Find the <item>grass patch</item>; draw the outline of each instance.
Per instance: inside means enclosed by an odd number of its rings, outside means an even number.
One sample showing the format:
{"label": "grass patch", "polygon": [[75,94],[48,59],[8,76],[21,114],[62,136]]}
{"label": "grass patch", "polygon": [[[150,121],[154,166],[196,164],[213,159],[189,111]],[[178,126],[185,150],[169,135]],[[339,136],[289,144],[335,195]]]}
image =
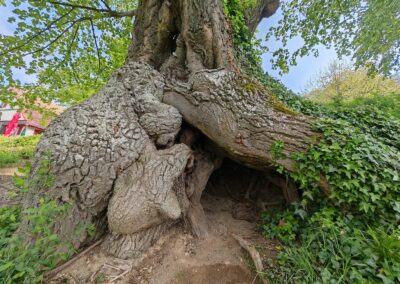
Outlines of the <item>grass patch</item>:
{"label": "grass patch", "polygon": [[23,162],[29,160],[33,155],[37,144],[41,136],[37,135],[38,136],[18,137],[8,137],[0,136],[0,168],[5,167],[19,166]]}

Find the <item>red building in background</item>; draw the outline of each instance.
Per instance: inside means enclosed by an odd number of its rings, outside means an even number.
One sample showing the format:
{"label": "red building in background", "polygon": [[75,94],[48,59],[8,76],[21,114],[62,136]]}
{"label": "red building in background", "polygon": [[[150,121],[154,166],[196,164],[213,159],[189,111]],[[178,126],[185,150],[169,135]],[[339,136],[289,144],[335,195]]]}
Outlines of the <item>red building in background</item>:
{"label": "red building in background", "polygon": [[[29,110],[19,111],[15,108],[13,108],[9,105],[0,102],[0,135],[11,136],[29,136],[38,134],[42,133],[51,120],[51,117],[46,117],[37,111],[33,110]],[[36,106],[49,111],[57,115],[61,114],[64,108],[53,103],[47,104],[37,100]],[[16,96],[22,96],[24,91],[15,89]]]}
{"label": "red building in background", "polygon": [[42,133],[47,124],[44,120],[41,124],[41,120],[42,116],[36,112],[32,112],[31,115],[25,112],[19,112],[15,109],[3,105],[3,108],[0,104],[0,134],[7,136],[29,136],[38,134]]}

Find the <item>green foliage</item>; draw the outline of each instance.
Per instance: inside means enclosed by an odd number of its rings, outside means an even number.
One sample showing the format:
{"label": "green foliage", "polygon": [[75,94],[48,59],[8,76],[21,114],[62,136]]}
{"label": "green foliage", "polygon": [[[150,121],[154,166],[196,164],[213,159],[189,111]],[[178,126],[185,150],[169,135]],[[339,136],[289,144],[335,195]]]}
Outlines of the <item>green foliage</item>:
{"label": "green foliage", "polygon": [[[366,132],[344,120],[322,119],[315,124],[316,129],[323,133],[323,137],[319,143],[312,146],[306,154],[298,154],[295,158],[298,165],[297,171],[291,175],[303,191],[302,206],[306,209],[320,197],[319,183],[321,176],[325,176],[330,188],[329,200],[342,209],[360,213],[366,221],[369,217],[373,221],[379,213],[388,222],[398,222],[400,217],[399,204],[400,182],[399,177],[400,163],[400,147],[384,144],[385,138],[373,131]],[[393,127],[400,131],[400,124],[396,123]],[[399,140],[392,142],[398,145]]]}
{"label": "green foliage", "polygon": [[[372,71],[377,71],[384,74],[388,74],[399,71],[400,52],[398,52],[400,44],[400,2],[395,0],[356,0],[342,1],[320,0],[291,0],[282,2],[283,17],[276,27],[272,27],[267,38],[274,38],[279,42],[283,42],[283,47],[273,52],[274,58],[274,66],[280,68],[283,72],[287,72],[290,65],[296,65],[297,58],[312,54],[318,56],[318,46],[334,47],[339,56],[353,55],[357,67],[366,66]],[[299,36],[305,43],[296,50],[291,53],[286,47],[289,40]]]}
{"label": "green foliage", "polygon": [[17,229],[19,224],[18,220],[20,219],[20,210],[19,208],[14,206],[10,207],[0,207],[0,240],[2,240],[11,236]]}
{"label": "green foliage", "polygon": [[[395,94],[383,96],[379,94],[373,94],[367,97],[357,98],[347,102],[342,101],[339,106],[334,106],[333,103],[326,105],[329,107],[334,108],[338,108],[344,112],[348,112],[353,109],[359,109],[363,108],[368,109],[374,109],[378,110],[377,113],[385,114],[386,117],[391,115],[395,119],[400,120],[400,93],[393,93]],[[371,120],[375,120],[379,124],[379,118],[371,118]],[[389,132],[388,135],[396,135],[396,133]]]}
{"label": "green foliage", "polygon": [[272,214],[268,212],[263,213],[261,219],[263,232],[271,238],[278,239],[284,243],[289,244],[296,240],[296,234],[299,229],[299,223],[292,213],[288,211],[284,211],[282,212],[276,212]]}
{"label": "green foliage", "polygon": [[[380,96],[373,96],[339,104],[320,105],[297,96],[272,77],[266,75],[262,82],[277,97],[295,110],[318,118],[314,124],[314,129],[322,134],[319,141],[313,144],[306,153],[294,155],[298,168],[292,173],[284,172],[296,182],[301,192],[301,200],[282,212],[263,214],[261,228],[267,236],[279,239],[284,245],[278,256],[276,266],[266,274],[273,283],[396,283],[400,281],[400,261],[398,252],[400,240],[400,122],[391,113],[398,116],[396,104],[399,99],[398,95]],[[271,151],[279,153],[282,148],[278,141]]]}
{"label": "green foliage", "polygon": [[36,145],[40,138],[40,136],[18,137],[8,137],[0,136],[0,167],[9,167],[17,165],[21,163],[30,159],[33,155]]}
{"label": "green foliage", "polygon": [[61,252],[56,249],[60,241],[57,235],[52,232],[52,225],[55,218],[61,218],[67,209],[67,206],[60,206],[53,201],[43,199],[37,208],[32,208],[22,212],[30,222],[32,237],[34,238],[30,244],[26,244],[18,234],[13,234],[16,229],[20,226],[20,216],[12,213],[20,210],[13,207],[3,207],[0,212],[0,218],[2,222],[5,217],[10,216],[7,221],[7,226],[0,231],[0,283],[40,283],[42,280],[42,272],[53,268],[61,260],[67,260],[70,256],[72,252]]}
{"label": "green foliage", "polygon": [[400,94],[400,83],[389,77],[385,77],[378,74],[373,75],[369,74],[366,69],[361,68],[355,71],[351,65],[345,64],[339,62],[333,61],[326,69],[322,71],[313,78],[308,87],[309,91],[305,92],[305,96],[312,101],[327,104],[331,104],[336,102],[337,105],[344,102],[348,102],[360,98],[366,98],[373,95],[388,96],[395,94]]}
{"label": "green foliage", "polygon": [[301,200],[283,212],[270,216],[264,215],[262,227],[267,236],[278,238],[287,245],[279,254],[278,263],[270,277],[274,281],[282,283],[382,283],[395,283],[400,281],[400,259],[395,251],[399,249],[400,211],[400,122],[384,114],[375,107],[362,104],[351,108],[325,109],[324,115],[314,123],[314,129],[322,134],[318,143],[313,144],[306,153],[299,153],[294,156],[297,166],[295,171],[287,174],[294,180],[301,190]]}
{"label": "green foliage", "polygon": [[263,73],[261,65],[262,65],[261,55],[266,50],[261,45],[261,41],[250,35],[245,22],[245,11],[251,7],[256,3],[256,0],[224,0],[225,9],[225,13],[230,20],[233,32],[235,55],[240,67],[249,75],[258,78],[262,77]]}
{"label": "green foliage", "polygon": [[340,107],[336,110],[330,109],[326,111],[326,117],[337,119],[345,120],[363,132],[372,135],[376,139],[391,146],[395,146],[398,150],[400,146],[399,142],[400,140],[400,121],[385,113],[385,109],[380,109],[376,106],[362,105],[351,107]]}
{"label": "green foliage", "polygon": [[[23,210],[17,207],[0,207],[0,283],[40,283],[43,279],[42,273],[47,270],[54,268],[59,261],[68,259],[71,256],[72,250],[62,251],[58,249],[60,242],[58,236],[54,234],[53,227],[54,222],[65,215],[69,209],[69,204],[60,205],[55,201],[48,198],[41,198],[38,202],[37,206]],[[38,185],[50,187],[48,172],[48,162],[42,162],[34,181],[27,179],[20,179],[19,185],[22,189],[21,194],[33,189]],[[21,232],[15,233],[20,227],[22,220],[24,216],[24,230],[31,237],[27,240]],[[44,180],[44,182],[39,182],[39,180]],[[30,171],[26,168],[25,172]]]}
{"label": "green foliage", "polygon": [[[53,100],[63,103],[72,104],[79,102],[91,95],[104,85],[111,73],[123,63],[126,58],[132,25],[132,12],[137,5],[137,1],[116,0],[74,1],[29,1],[13,0],[7,2],[7,6],[13,10],[14,15],[7,20],[16,28],[13,35],[0,35],[0,85],[4,86],[1,91],[0,101],[13,103],[13,94],[8,90],[8,86],[21,86],[20,82],[15,79],[13,72],[14,68],[26,70],[27,74],[38,74],[38,83],[23,86],[28,91],[25,95],[33,103],[38,96],[45,102]],[[19,105],[24,106],[22,101],[18,101]]]}
{"label": "green foliage", "polygon": [[273,142],[270,149],[272,156],[273,154],[274,159],[277,159],[284,158],[284,152],[283,154],[284,146],[284,142],[281,140],[277,140]]}
{"label": "green foliage", "polygon": [[[307,153],[299,154],[292,158],[297,161],[297,170],[292,173],[284,172],[284,168],[278,166],[277,171],[290,176],[299,186],[302,194],[301,201],[282,212],[263,214],[261,228],[267,236],[278,239],[286,245],[279,254],[277,266],[268,276],[272,281],[282,283],[394,283],[400,281],[400,260],[397,252],[399,248],[400,200],[400,123],[388,114],[391,104],[393,108],[392,114],[398,110],[393,103],[399,98],[386,96],[386,103],[375,103],[381,98],[357,100],[352,103],[343,103],[323,106],[295,95],[278,81],[267,74],[261,76],[260,67],[254,72],[247,72],[256,78],[277,98],[295,111],[319,118],[314,125],[315,130],[321,133],[319,141],[311,146]],[[275,159],[283,158],[284,144],[279,140],[274,142],[269,150]],[[242,25],[238,19],[236,25]]]}
{"label": "green foliage", "polygon": [[400,230],[384,229],[380,227],[359,229],[360,225],[352,220],[353,216],[348,216],[338,213],[336,209],[326,207],[309,219],[305,225],[306,229],[302,231],[302,246],[285,246],[278,257],[278,265],[273,273],[268,274],[273,283],[393,283],[397,283],[400,279],[400,256],[398,252],[400,248]]}

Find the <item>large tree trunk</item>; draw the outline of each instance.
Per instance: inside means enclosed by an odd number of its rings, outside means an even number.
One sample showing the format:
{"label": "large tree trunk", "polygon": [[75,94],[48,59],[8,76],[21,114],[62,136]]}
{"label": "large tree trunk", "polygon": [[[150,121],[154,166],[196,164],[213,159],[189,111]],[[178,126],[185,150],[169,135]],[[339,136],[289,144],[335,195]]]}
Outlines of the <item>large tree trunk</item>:
{"label": "large tree trunk", "polygon": [[[270,153],[270,146],[277,140],[284,141],[284,152],[288,158],[292,153],[305,150],[314,134],[309,125],[309,118],[294,113],[284,107],[267,91],[240,73],[235,63],[230,25],[224,14],[223,2],[219,0],[141,0],[135,21],[132,44],[124,67],[114,73],[105,87],[97,94],[84,102],[69,109],[51,123],[40,141],[33,166],[32,175],[39,169],[40,161],[50,153],[50,174],[55,177],[54,185],[47,191],[38,189],[26,198],[25,207],[33,206],[44,195],[62,203],[70,203],[68,214],[55,224],[55,231],[65,243],[72,242],[77,249],[90,241],[87,231],[76,229],[94,223],[100,232],[109,231],[104,247],[110,252],[120,257],[137,256],[170,227],[182,220],[198,237],[207,237],[209,229],[199,200],[211,174],[226,156],[249,167],[260,170],[271,170],[278,162],[290,170],[292,166],[290,159],[276,161]],[[252,33],[259,20],[275,11],[278,1],[260,0],[248,20],[249,29]]]}

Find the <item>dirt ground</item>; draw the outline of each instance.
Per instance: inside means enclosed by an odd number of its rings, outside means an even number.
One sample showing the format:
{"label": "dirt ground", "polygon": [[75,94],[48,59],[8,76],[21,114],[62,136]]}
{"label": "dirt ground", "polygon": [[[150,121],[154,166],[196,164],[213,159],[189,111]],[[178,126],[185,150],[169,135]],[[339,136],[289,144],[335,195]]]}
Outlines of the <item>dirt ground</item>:
{"label": "dirt ground", "polygon": [[258,275],[254,270],[251,258],[231,235],[236,234],[261,250],[264,259],[273,258],[276,252],[277,243],[263,238],[257,231],[256,224],[243,220],[233,219],[232,210],[236,206],[230,198],[205,195],[202,202],[208,218],[213,228],[212,236],[206,239],[195,239],[187,232],[181,228],[177,228],[162,238],[139,259],[122,260],[105,255],[101,250],[101,245],[85,256],[80,258],[73,264],[56,275],[49,283],[96,283],[157,284],[242,284],[262,283]]}

